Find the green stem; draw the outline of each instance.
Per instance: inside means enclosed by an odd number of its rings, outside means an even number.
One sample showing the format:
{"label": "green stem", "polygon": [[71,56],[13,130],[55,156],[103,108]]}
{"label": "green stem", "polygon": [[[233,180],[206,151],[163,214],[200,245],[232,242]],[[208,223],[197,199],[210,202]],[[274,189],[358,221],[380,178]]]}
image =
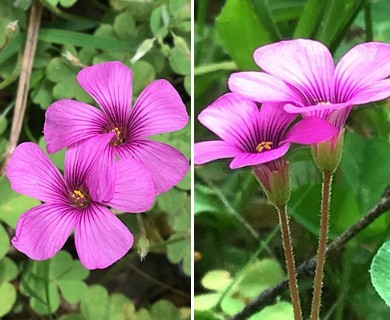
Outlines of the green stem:
{"label": "green stem", "polygon": [[268,247],[269,242],[273,239],[279,228],[280,227],[276,226],[264,241],[260,241],[260,245],[256,251],[242,268],[234,277],[227,288],[225,289],[214,308],[215,309],[219,308],[223,300],[231,290],[242,277],[245,273],[249,266],[253,264],[262,251]]}
{"label": "green stem", "polygon": [[366,41],[368,42],[373,41],[373,30],[372,17],[371,4],[371,0],[366,0],[364,6],[364,14]]}
{"label": "green stem", "polygon": [[300,302],[298,286],[297,279],[297,274],[295,264],[293,249],[288,218],[285,205],[284,207],[278,207],[277,209],[279,217],[280,224],[282,236],[287,270],[288,274],[290,294],[293,306],[294,316],[294,320],[302,320],[302,312]]}
{"label": "green stem", "polygon": [[322,196],[321,211],[321,217],[320,234],[317,255],[317,263],[315,273],[313,291],[313,297],[312,301],[311,310],[310,320],[318,320],[320,312],[321,300],[322,289],[323,273],[326,255],[326,249],[328,229],[329,209],[331,190],[332,174],[325,172],[323,174]]}
{"label": "green stem", "polygon": [[237,69],[237,65],[232,61],[224,61],[226,62],[222,62],[211,64],[199,66],[194,69],[194,76],[198,76],[213,72],[225,70],[229,71]]}

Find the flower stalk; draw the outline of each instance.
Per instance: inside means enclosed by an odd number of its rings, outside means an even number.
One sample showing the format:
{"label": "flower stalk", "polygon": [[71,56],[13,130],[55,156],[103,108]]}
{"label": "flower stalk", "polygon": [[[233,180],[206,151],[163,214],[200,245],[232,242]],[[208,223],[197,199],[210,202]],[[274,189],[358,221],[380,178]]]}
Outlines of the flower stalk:
{"label": "flower stalk", "polygon": [[288,274],[290,294],[293,306],[294,316],[294,320],[302,320],[302,314],[300,302],[298,286],[297,279],[297,275],[293,250],[290,231],[289,222],[286,210],[286,205],[281,207],[277,207],[281,229],[284,250],[287,270]]}
{"label": "flower stalk", "polygon": [[265,192],[269,201],[274,205],[278,212],[279,219],[283,243],[284,252],[289,283],[290,294],[293,306],[294,318],[296,320],[302,320],[302,314],[300,302],[297,278],[292,242],[286,206],[290,198],[291,192],[289,181],[289,163],[283,159],[277,159],[277,160],[261,165],[257,166],[253,168],[253,173]]}
{"label": "flower stalk", "polygon": [[328,172],[323,172],[322,198],[321,209],[321,217],[320,232],[319,243],[317,253],[317,263],[315,273],[313,288],[313,297],[312,301],[311,310],[310,320],[318,320],[320,312],[322,289],[323,276],[323,272],[326,256],[326,248],[328,231],[329,211],[332,178],[333,174]]}

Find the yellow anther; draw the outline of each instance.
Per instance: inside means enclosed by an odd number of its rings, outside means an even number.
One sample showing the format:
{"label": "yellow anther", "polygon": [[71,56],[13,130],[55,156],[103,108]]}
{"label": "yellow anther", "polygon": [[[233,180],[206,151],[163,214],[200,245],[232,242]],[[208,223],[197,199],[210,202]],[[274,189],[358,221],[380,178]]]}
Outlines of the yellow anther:
{"label": "yellow anther", "polygon": [[256,151],[259,153],[263,151],[264,149],[269,150],[273,149],[272,148],[272,145],[273,143],[269,141],[265,142],[264,140],[263,142],[259,143],[256,148]]}
{"label": "yellow anther", "polygon": [[77,197],[80,199],[85,197],[83,193],[82,192],[78,190],[74,190],[73,193],[72,198]]}
{"label": "yellow anther", "polygon": [[115,127],[114,130],[118,136],[121,134],[121,133],[118,127]]}

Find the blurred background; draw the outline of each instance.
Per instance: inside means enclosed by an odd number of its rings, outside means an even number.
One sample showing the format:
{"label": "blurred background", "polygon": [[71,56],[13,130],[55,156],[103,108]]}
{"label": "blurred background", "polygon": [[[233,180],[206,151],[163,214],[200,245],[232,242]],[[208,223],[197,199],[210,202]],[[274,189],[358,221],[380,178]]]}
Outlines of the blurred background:
{"label": "blurred background", "polygon": [[[226,319],[235,314],[264,290],[276,284],[286,276],[283,253],[277,215],[248,169],[231,171],[228,167],[229,161],[223,160],[195,168],[195,301],[196,319]],[[259,70],[252,58],[254,48],[283,39],[308,38],[320,40],[330,48],[336,61],[349,49],[359,43],[370,41],[390,42],[390,2],[386,0],[313,1],[309,0],[237,0],[217,1],[195,0],[195,116],[223,93],[227,92],[227,77],[235,70]],[[389,131],[390,100],[354,108],[347,122],[342,161],[334,179],[331,206],[330,239],[334,239],[366,213],[378,202],[390,183],[390,154]],[[322,319],[347,320],[365,319],[374,320],[390,319],[390,309],[376,292],[371,283],[369,269],[374,255],[385,240],[389,238],[390,218],[388,212],[343,248],[328,256],[325,268]],[[295,146],[288,154],[291,170],[292,196],[289,206],[294,247],[297,265],[316,254],[319,224],[321,177],[311,158],[310,149]],[[277,303],[252,316],[251,320],[292,320],[293,316],[288,291],[284,291]],[[312,277],[307,277],[299,282],[304,314],[308,316],[311,298]],[[195,142],[216,138],[195,119]]]}
{"label": "blurred background", "polygon": [[[92,271],[85,270],[77,259],[73,236],[68,241],[64,247],[49,263],[32,261],[11,247],[10,242],[18,216],[40,202],[13,192],[6,177],[0,177],[0,318],[5,319],[118,320],[125,319],[148,320],[171,319],[175,320],[190,319],[190,291],[191,256],[190,249],[190,173],[183,181],[170,191],[159,196],[153,208],[142,216],[143,228],[139,226],[136,215],[118,213],[118,217],[128,226],[135,238],[134,246],[129,254],[108,269]],[[41,24],[28,92],[26,114],[20,118],[23,123],[19,142],[32,141],[46,149],[42,134],[45,110],[53,102],[62,98],[69,98],[94,104],[93,100],[81,88],[75,79],[80,68],[105,61],[120,60],[133,70],[133,102],[143,89],[155,79],[165,78],[175,86],[190,111],[190,24],[191,5],[189,0],[81,0],[42,0],[35,3],[42,8]],[[7,148],[10,137],[16,97],[21,94],[17,89],[32,2],[31,0],[1,0],[0,5],[0,164]],[[190,159],[190,124],[185,129],[155,138],[176,147]],[[64,151],[50,156],[59,169],[63,169]],[[141,261],[140,256],[149,251],[146,257]],[[141,235],[143,239],[137,249]]]}

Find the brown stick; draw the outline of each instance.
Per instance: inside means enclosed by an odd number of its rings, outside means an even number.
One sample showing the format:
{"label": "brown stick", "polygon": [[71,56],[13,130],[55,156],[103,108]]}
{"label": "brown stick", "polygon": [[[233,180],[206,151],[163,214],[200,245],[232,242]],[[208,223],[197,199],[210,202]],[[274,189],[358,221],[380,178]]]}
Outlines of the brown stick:
{"label": "brown stick", "polygon": [[13,119],[8,147],[4,157],[2,165],[0,169],[0,176],[4,175],[8,162],[18,143],[22,127],[27,101],[30,78],[37,44],[41,19],[42,10],[43,8],[41,4],[38,0],[34,0],[30,14],[30,18],[26,41],[18,85]]}
{"label": "brown stick", "polygon": [[[344,232],[327,246],[326,253],[328,254],[342,247],[350,240],[356,236],[371,224],[383,214],[390,209],[390,188],[383,196],[379,202],[364,216],[356,223]],[[267,306],[274,303],[277,297],[285,291],[288,287],[288,280],[286,279],[275,286],[265,290],[257,297],[254,299],[237,314],[230,318],[230,320],[243,320],[260,311]],[[298,267],[297,272],[299,278],[313,275],[313,271],[316,266],[316,257],[312,257],[311,259],[305,261]]]}

